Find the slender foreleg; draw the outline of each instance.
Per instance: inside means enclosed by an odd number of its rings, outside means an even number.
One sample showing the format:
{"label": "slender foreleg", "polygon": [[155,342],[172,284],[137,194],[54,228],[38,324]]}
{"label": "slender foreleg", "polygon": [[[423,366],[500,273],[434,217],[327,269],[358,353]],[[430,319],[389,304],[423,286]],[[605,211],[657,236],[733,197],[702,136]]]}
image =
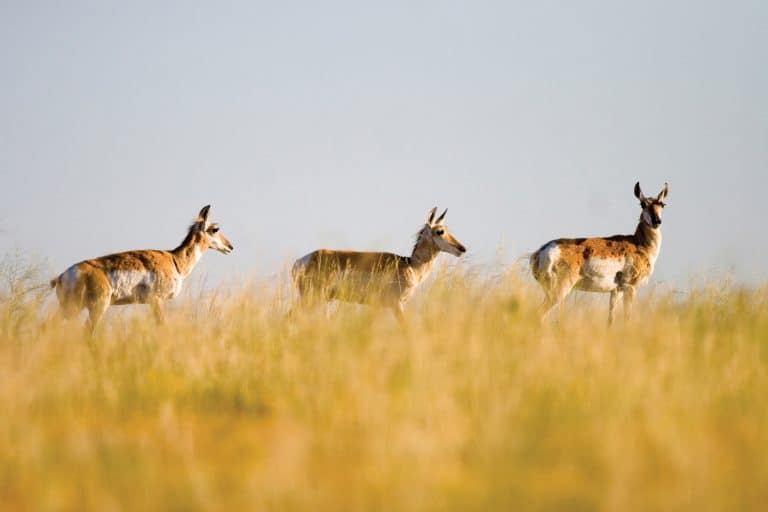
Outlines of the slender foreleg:
{"label": "slender foreleg", "polygon": [[156,321],[158,325],[163,325],[165,322],[165,314],[161,299],[155,298],[150,301],[150,306]]}
{"label": "slender foreleg", "polygon": [[614,314],[616,305],[622,293],[617,289],[610,291],[609,311],[608,318],[608,326],[612,325],[614,320]]}
{"label": "slender foreleg", "polygon": [[635,287],[631,285],[625,285],[623,292],[624,297],[623,304],[623,311],[625,322],[629,320],[631,313],[631,309],[633,305],[635,297],[636,291]]}

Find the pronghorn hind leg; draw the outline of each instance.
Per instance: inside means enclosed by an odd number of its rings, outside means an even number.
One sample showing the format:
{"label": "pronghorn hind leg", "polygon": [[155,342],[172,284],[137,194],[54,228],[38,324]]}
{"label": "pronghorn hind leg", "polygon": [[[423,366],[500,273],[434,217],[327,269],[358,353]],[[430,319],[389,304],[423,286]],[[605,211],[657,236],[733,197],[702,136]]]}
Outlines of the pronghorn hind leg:
{"label": "pronghorn hind leg", "polygon": [[298,291],[299,295],[298,300],[289,310],[285,316],[294,321],[297,316],[310,314],[316,310],[319,304],[323,302],[318,293],[308,287],[300,287]]}
{"label": "pronghorn hind leg", "polygon": [[300,289],[298,293],[298,298],[288,310],[284,317],[294,321],[298,314],[302,313],[305,309],[307,305],[306,302],[307,300],[304,293]]}
{"label": "pronghorn hind leg", "polygon": [[65,319],[61,306],[57,308],[50,312],[43,320],[40,326],[41,332],[45,332],[49,330],[52,326],[60,326]]}
{"label": "pronghorn hind leg", "polygon": [[68,292],[62,292],[57,288],[56,293],[58,304],[42,323],[41,330],[46,332],[52,325],[61,326],[75,318],[80,314],[85,307],[84,300],[85,289],[81,284],[75,289]]}
{"label": "pronghorn hind leg", "polygon": [[397,303],[392,306],[392,310],[396,319],[400,325],[404,327],[406,324],[406,322],[404,314],[403,307],[401,303]]}
{"label": "pronghorn hind leg", "polygon": [[546,294],[544,301],[542,304],[541,309],[540,322],[543,326],[550,314],[552,310],[557,304],[557,303],[554,299],[550,294]]}
{"label": "pronghorn hind leg", "polygon": [[82,285],[84,306],[88,308],[89,315],[87,326],[92,336],[98,325],[106,310],[111,305],[111,288],[106,276],[92,273]]}
{"label": "pronghorn hind leg", "polygon": [[630,285],[624,285],[623,312],[625,321],[628,321],[630,317],[632,305],[633,305],[636,291],[634,286]]}
{"label": "pronghorn hind leg", "polygon": [[543,326],[553,308],[557,305],[554,295],[552,292],[554,287],[551,280],[543,280],[539,282],[544,292],[545,297],[540,307],[540,324]]}
{"label": "pronghorn hind leg", "polygon": [[565,280],[552,283],[552,287],[546,290],[546,297],[543,306],[543,312],[540,320],[543,325],[554,308],[562,303],[572,290],[576,283]]}
{"label": "pronghorn hind leg", "polygon": [[101,298],[88,305],[89,316],[87,324],[88,329],[91,335],[93,335],[99,323],[110,303],[108,298]]}

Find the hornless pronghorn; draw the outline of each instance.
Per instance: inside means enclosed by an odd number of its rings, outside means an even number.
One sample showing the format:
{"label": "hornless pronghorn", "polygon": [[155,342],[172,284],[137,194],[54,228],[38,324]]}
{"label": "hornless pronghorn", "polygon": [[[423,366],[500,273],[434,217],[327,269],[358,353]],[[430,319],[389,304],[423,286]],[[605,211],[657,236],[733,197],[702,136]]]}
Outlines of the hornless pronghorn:
{"label": "hornless pronghorn", "polygon": [[548,242],[531,256],[530,263],[534,278],[540,283],[546,295],[542,319],[574,289],[592,292],[610,293],[609,313],[608,322],[612,323],[617,300],[623,293],[625,318],[627,316],[635,295],[635,287],[642,284],[651,276],[660,248],[662,239],[661,228],[661,216],[668,190],[667,183],[655,199],[643,196],[639,182],[635,184],[634,193],[639,200],[642,211],[636,231],[633,235],[620,235],[604,238],[559,239]]}
{"label": "hornless pronghorn", "polygon": [[89,312],[89,326],[92,333],[109,305],[149,304],[158,322],[162,323],[164,319],[162,302],[178,295],[181,290],[183,281],[191,272],[200,259],[205,250],[211,248],[227,254],[233,250],[233,246],[220,231],[219,226],[208,222],[210,204],[201,209],[197,218],[189,228],[186,236],[179,246],[171,251],[161,250],[137,250],[118,253],[87,260],[74,264],[50,282],[51,287],[55,288],[60,305],[59,314],[65,318],[71,318],[87,308]]}
{"label": "hornless pronghorn", "polygon": [[435,220],[436,207],[430,210],[427,222],[419,231],[411,256],[407,257],[385,252],[362,252],[322,249],[309,253],[295,262],[292,269],[293,280],[301,296],[301,302],[341,300],[347,302],[382,305],[392,309],[399,322],[404,323],[403,312],[404,303],[411,297],[415,290],[428,276],[440,251],[460,257],[467,249],[451,234],[443,223],[447,210]]}

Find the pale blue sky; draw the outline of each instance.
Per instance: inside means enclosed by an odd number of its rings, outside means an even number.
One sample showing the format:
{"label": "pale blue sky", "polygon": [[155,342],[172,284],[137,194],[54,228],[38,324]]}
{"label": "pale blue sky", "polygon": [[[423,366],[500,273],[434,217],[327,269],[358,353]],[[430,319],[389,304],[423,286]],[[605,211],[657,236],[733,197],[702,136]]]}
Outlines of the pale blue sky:
{"label": "pale blue sky", "polygon": [[631,189],[638,178],[647,194],[657,193],[665,180],[671,184],[656,279],[683,283],[692,274],[735,271],[742,280],[768,276],[767,200],[768,170],[768,1],[464,2],[0,2],[0,250],[19,247],[47,258],[56,272],[81,259],[132,248],[173,248],[200,207],[211,202],[212,215],[236,246],[233,255],[208,254],[196,272],[217,282],[247,274],[266,277],[286,262],[320,246],[409,252],[413,234],[431,206],[449,207],[448,224],[470,251],[468,264],[491,261],[500,246],[508,262],[557,236],[607,235],[633,232],[639,211]]}

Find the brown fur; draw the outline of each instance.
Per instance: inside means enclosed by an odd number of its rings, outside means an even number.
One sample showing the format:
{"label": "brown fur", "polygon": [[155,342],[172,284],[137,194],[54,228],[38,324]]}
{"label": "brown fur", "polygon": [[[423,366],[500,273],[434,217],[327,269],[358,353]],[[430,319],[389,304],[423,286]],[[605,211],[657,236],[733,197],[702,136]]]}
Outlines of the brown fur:
{"label": "brown fur", "polygon": [[538,268],[538,258],[539,252],[551,243],[555,243],[561,251],[560,260],[564,270],[571,273],[578,273],[590,257],[597,257],[607,259],[615,259],[627,257],[631,257],[633,261],[631,272],[623,276],[624,283],[635,285],[641,280],[650,276],[652,271],[651,260],[652,245],[649,236],[645,231],[650,229],[640,221],[635,235],[618,235],[602,238],[595,238],[557,239],[546,243],[531,256],[531,268],[534,276],[538,281],[542,270]]}
{"label": "brown fur", "polygon": [[[68,318],[75,316],[85,308],[89,310],[89,325],[92,333],[102,316],[109,305],[149,304],[159,322],[163,320],[162,302],[172,298],[180,291],[183,280],[192,271],[200,256],[206,249],[213,247],[223,252],[230,252],[233,245],[218,231],[218,226],[207,224],[208,206],[201,210],[197,221],[191,226],[183,242],[172,251],[160,250],[138,250],[122,252],[82,261],[70,267],[50,282],[51,287],[55,288],[60,305],[59,315]],[[128,276],[126,283],[120,281],[120,276]]]}
{"label": "brown fur", "polygon": [[[661,243],[661,213],[668,190],[667,185],[657,198],[644,198],[637,183],[634,194],[640,199],[642,214],[634,235],[618,235],[602,238],[555,239],[545,244],[530,257],[532,275],[540,283],[546,294],[543,318],[574,289],[595,292],[611,292],[608,321],[612,323],[615,304],[620,294],[624,294],[625,316],[628,312],[637,288],[652,274]],[[607,264],[616,271],[613,275],[600,273],[600,265]],[[554,246],[558,249],[556,261],[550,262],[548,253]],[[540,268],[544,262],[548,268]]]}
{"label": "brown fur", "polygon": [[435,209],[432,209],[427,223],[420,232],[410,257],[384,252],[367,252],[321,249],[308,254],[295,263],[292,272],[293,279],[304,304],[322,301],[338,300],[366,304],[378,304],[390,307],[401,322],[403,305],[431,270],[437,255],[440,251],[449,250],[459,255],[467,250],[450,234],[442,223],[445,213],[434,222]]}
{"label": "brown fur", "polygon": [[[386,302],[386,298],[382,296],[387,292],[390,285],[401,291],[407,287],[409,266],[409,258],[390,253],[343,251],[320,249],[309,254],[307,264],[301,274],[296,274],[297,287],[302,295],[314,293],[316,297],[326,300],[336,299],[359,303]],[[355,273],[362,273],[365,277],[356,276]],[[371,275],[376,277],[368,280]],[[363,284],[362,279],[367,279]]]}

